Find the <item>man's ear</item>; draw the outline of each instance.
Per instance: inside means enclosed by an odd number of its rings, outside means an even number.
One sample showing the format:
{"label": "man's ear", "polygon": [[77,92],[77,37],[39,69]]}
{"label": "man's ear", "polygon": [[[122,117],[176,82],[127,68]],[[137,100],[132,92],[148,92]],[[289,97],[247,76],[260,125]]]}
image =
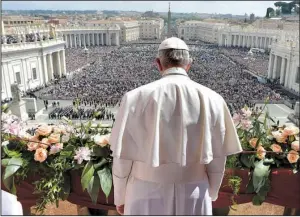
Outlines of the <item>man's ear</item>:
{"label": "man's ear", "polygon": [[191,66],[191,64],[188,64],[186,68],[186,72],[188,72]]}
{"label": "man's ear", "polygon": [[157,65],[158,69],[160,72],[164,70],[163,69],[159,58],[156,58],[155,61]]}

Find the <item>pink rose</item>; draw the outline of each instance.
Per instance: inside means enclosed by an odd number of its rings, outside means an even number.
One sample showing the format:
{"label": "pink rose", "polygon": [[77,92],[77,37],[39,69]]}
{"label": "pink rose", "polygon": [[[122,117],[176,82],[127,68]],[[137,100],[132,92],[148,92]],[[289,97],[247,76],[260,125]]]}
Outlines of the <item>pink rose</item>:
{"label": "pink rose", "polygon": [[295,140],[297,141],[292,142],[291,147],[294,151],[299,151],[299,141]]}
{"label": "pink rose", "polygon": [[273,132],[272,133],[273,137],[275,138],[278,143],[285,143],[286,142],[287,136],[282,133],[280,132],[282,131],[275,131]]}
{"label": "pink rose", "polygon": [[48,139],[51,144],[58,143],[60,142],[60,134],[52,133],[54,134],[51,134],[48,138]]}
{"label": "pink rose", "polygon": [[289,152],[287,156],[288,161],[291,163],[296,163],[298,161],[299,157],[299,156],[298,152],[297,152],[293,150],[289,151]]}
{"label": "pink rose", "polygon": [[[262,145],[262,143],[259,143],[258,145],[257,143],[258,139],[259,138],[253,138],[249,140],[249,143],[252,148],[254,148],[258,147]],[[256,143],[257,145],[256,147]]]}
{"label": "pink rose", "polygon": [[27,144],[27,150],[32,151],[36,150],[39,146],[39,142],[30,142],[28,143]]}
{"label": "pink rose", "polygon": [[288,126],[290,127],[285,127],[283,131],[283,135],[287,137],[288,136],[297,135],[299,132],[299,128],[294,126]]}
{"label": "pink rose", "polygon": [[42,163],[43,162],[47,159],[47,150],[46,150],[42,148],[38,148],[35,153],[34,156],[35,161],[38,161]]}
{"label": "pink rose", "polygon": [[47,125],[43,125],[39,127],[36,131],[37,134],[42,136],[46,136],[50,134],[52,131],[52,127]]}
{"label": "pink rose", "polygon": [[46,149],[47,149],[50,144],[49,140],[47,139],[49,138],[43,138],[40,143],[39,146],[40,147]]}
{"label": "pink rose", "polygon": [[276,144],[272,144],[270,148],[273,150],[271,151],[274,151],[276,153],[281,153],[282,151],[282,149],[280,145]]}
{"label": "pink rose", "polygon": [[260,145],[257,149],[256,157],[257,156],[260,160],[261,158],[261,160],[265,158],[266,152],[266,150],[261,146]]}
{"label": "pink rose", "polygon": [[110,134],[106,134],[108,135],[101,135],[103,136],[97,135],[94,137],[94,141],[96,144],[102,146],[100,147],[105,147],[108,143],[109,145]]}

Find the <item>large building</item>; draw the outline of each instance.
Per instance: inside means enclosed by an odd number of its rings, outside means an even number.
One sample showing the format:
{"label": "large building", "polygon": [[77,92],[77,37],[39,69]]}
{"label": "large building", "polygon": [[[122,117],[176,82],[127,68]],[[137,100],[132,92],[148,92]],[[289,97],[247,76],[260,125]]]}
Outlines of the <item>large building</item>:
{"label": "large building", "polygon": [[119,40],[121,42],[126,42],[135,41],[139,39],[139,25],[138,21],[119,18],[114,18],[116,19],[104,20],[91,20],[84,22],[85,26],[95,27],[100,26],[108,26],[114,24],[118,25],[120,29]]}
{"label": "large building", "polygon": [[48,83],[48,82],[56,77],[60,77],[66,74],[65,49],[64,47],[65,43],[62,38],[58,38],[50,40],[48,35],[44,41],[39,41],[35,38],[35,42],[22,42],[18,41],[18,43],[6,44],[6,40],[2,45],[2,50],[1,69],[2,73],[1,77],[2,89],[2,99],[10,98],[13,97],[11,91],[11,84],[18,83],[20,90],[25,91]]}
{"label": "large building", "polygon": [[218,43],[218,31],[219,27],[223,27],[229,24],[220,23],[216,23],[197,21],[187,21],[179,24],[178,29],[178,37],[184,40],[199,40],[212,43]]}
{"label": "large building", "polygon": [[157,19],[151,18],[146,18],[139,20],[139,31],[140,31],[139,35],[141,39],[160,39],[162,35],[164,27],[164,20],[160,18],[155,18]]}
{"label": "large building", "polygon": [[299,87],[300,83],[300,78],[299,55],[299,38],[289,39],[283,38],[279,40],[272,43],[271,48],[268,71],[268,78],[274,80],[279,79],[280,84],[289,90],[292,90],[298,93],[300,93]]}
{"label": "large building", "polygon": [[28,25],[28,24],[32,25],[37,24],[42,24],[46,22],[42,17],[38,17],[20,16],[2,16],[2,20],[3,22],[5,27],[20,26]]}

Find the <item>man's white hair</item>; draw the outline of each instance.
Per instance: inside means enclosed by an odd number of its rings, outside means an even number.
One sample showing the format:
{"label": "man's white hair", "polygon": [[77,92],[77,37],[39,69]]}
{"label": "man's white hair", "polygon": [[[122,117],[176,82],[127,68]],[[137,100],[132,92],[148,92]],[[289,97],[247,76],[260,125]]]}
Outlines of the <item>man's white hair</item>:
{"label": "man's white hair", "polygon": [[160,59],[162,66],[167,67],[174,66],[178,66],[185,67],[192,62],[192,58],[191,60],[189,56],[189,51],[185,50],[173,49],[166,49],[164,50],[160,50],[158,53],[158,58]]}

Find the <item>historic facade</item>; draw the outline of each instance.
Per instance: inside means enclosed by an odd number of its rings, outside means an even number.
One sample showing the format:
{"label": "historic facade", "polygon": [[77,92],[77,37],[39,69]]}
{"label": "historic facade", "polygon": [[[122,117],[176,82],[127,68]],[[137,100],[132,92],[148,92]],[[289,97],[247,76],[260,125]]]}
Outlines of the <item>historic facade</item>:
{"label": "historic facade", "polygon": [[244,28],[240,26],[229,26],[229,24],[221,23],[214,23],[198,21],[187,21],[179,24],[178,29],[178,33],[179,37],[185,40],[200,40],[216,44],[220,46],[232,47],[258,48],[267,50],[271,50],[271,45],[273,41],[280,40],[281,38],[292,39],[299,37],[299,28],[292,31],[281,30],[263,29],[251,27]]}
{"label": "historic facade", "polygon": [[280,84],[281,84],[288,89],[295,91],[299,93],[300,76],[299,63],[299,39],[297,40],[282,39],[272,43],[271,48],[268,71],[268,78],[273,80],[276,79],[280,79]]}
{"label": "historic facade", "polygon": [[145,19],[139,20],[139,31],[140,31],[139,35],[141,39],[160,39],[162,35],[164,27],[164,20],[160,18],[156,19]]}
{"label": "historic facade", "polygon": [[63,38],[66,43],[66,47],[68,48],[73,47],[77,48],[78,47],[83,47],[105,45],[110,46],[112,45],[117,46],[121,43],[119,41],[120,35],[120,28],[118,25],[114,25],[106,26],[102,25],[97,27],[91,26],[68,27],[61,27],[56,31],[59,31],[63,36]]}
{"label": "historic facade", "polygon": [[60,77],[66,74],[65,49],[64,47],[65,43],[62,38],[51,39],[47,39],[43,41],[26,42],[22,43],[2,44],[2,52],[1,67],[2,73],[1,77],[2,87],[2,99],[8,98],[12,97],[11,88],[11,84],[18,83],[20,90],[24,91],[47,83],[56,76]]}
{"label": "historic facade", "polygon": [[139,39],[139,25],[138,21],[134,20],[110,19],[112,20],[93,20],[87,21],[85,22],[85,26],[93,27],[98,28],[100,27],[115,26],[117,25],[119,28],[119,42],[127,42],[134,41]]}
{"label": "historic facade", "polygon": [[178,31],[178,35],[181,39],[186,40],[199,40],[203,41],[217,44],[218,42],[219,32],[218,34],[219,27],[222,27],[227,25],[223,23],[211,23],[199,21],[187,21],[179,24]]}

